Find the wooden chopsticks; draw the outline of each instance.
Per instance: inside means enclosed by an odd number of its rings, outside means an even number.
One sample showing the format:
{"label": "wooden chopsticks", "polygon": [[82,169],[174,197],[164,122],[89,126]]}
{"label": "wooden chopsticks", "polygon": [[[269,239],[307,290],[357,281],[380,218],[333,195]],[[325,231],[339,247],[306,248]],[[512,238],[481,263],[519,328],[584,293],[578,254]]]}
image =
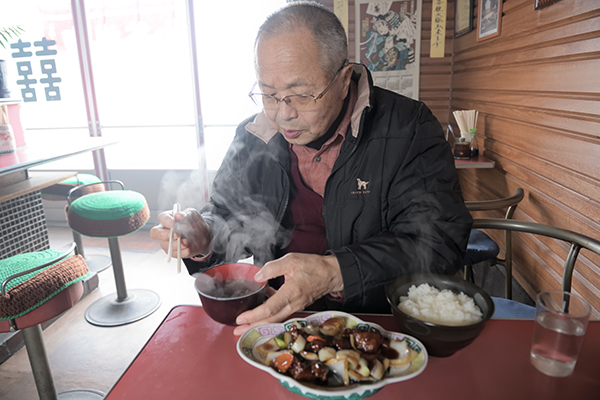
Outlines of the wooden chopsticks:
{"label": "wooden chopsticks", "polygon": [[[180,235],[177,239],[177,273],[181,273],[181,238]],[[175,230],[175,225],[170,231],[169,243],[168,252],[168,257],[167,262],[169,263],[171,261],[174,236]],[[180,212],[180,203],[175,203],[173,207],[173,219],[176,213]]]}

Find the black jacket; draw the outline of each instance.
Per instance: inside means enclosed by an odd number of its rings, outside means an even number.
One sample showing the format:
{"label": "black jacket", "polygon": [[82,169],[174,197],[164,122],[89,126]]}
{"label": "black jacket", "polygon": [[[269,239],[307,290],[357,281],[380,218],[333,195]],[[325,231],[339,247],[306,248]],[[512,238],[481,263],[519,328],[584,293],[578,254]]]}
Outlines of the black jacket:
{"label": "black jacket", "polygon": [[[449,144],[444,138],[440,124],[424,104],[372,85],[372,80],[366,68],[356,66],[355,71],[360,72],[359,97],[353,119],[354,134],[347,135],[325,188],[323,211],[329,252],[335,255],[339,262],[344,283],[344,303],[329,301],[328,306],[351,312],[391,312],[384,293],[385,285],[401,275],[419,271],[453,274],[461,267],[472,223],[472,219],[464,204]],[[266,143],[245,128],[254,116],[238,126],[235,138],[215,178],[210,202],[201,211],[213,229],[213,254],[209,262],[199,263],[185,260],[190,274],[218,263],[235,261],[247,254],[253,254],[255,264],[260,265],[271,259],[289,238],[288,231],[280,225],[287,207],[292,183],[288,145],[282,135],[276,134]],[[369,97],[360,96],[366,89]],[[368,182],[359,186],[359,181]]]}

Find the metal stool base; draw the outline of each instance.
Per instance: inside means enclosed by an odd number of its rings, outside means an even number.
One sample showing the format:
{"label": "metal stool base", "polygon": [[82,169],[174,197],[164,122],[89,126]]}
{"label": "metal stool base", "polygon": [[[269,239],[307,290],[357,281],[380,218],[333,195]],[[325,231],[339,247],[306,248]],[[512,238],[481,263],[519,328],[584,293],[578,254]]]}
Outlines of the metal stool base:
{"label": "metal stool base", "polygon": [[102,392],[92,389],[75,389],[73,390],[69,390],[62,392],[58,393],[58,400],[95,400],[104,399],[106,394]]}
{"label": "metal stool base", "polygon": [[91,273],[97,273],[103,271],[108,268],[112,265],[112,259],[108,256],[95,254],[89,255],[91,254],[86,254],[84,259]]}
{"label": "metal stool base", "polygon": [[127,297],[123,300],[118,302],[116,293],[108,295],[96,301],[90,305],[86,311],[85,316],[86,320],[93,325],[109,327],[115,326],[119,326],[138,321],[148,316],[158,309],[161,303],[159,295],[151,290],[141,289],[128,290]]}

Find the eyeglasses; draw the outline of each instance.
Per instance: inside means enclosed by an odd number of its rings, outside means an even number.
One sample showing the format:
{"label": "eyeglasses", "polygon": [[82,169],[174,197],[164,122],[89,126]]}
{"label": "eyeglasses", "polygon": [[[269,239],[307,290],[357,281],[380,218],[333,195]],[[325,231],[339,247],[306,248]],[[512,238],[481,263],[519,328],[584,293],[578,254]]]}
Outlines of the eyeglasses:
{"label": "eyeglasses", "polygon": [[253,91],[257,86],[258,83],[255,83],[251,91],[248,95],[252,99],[254,103],[266,110],[272,110],[277,109],[280,102],[285,102],[288,106],[300,111],[307,111],[315,108],[316,102],[326,94],[332,86],[342,69],[349,64],[348,60],[345,60],[343,65],[338,69],[333,78],[324,90],[320,94],[316,96],[309,94],[295,94],[286,96],[280,99],[272,95],[260,93],[254,93]]}

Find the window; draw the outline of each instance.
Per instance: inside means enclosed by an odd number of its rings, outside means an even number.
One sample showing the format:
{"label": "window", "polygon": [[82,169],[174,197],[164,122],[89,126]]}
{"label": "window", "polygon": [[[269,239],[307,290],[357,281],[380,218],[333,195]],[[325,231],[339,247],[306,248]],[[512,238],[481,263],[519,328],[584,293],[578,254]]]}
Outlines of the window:
{"label": "window", "polygon": [[[85,0],[85,8],[95,91],[102,136],[117,139],[119,144],[105,148],[108,169],[194,169],[198,167],[191,61],[185,0]],[[258,111],[247,95],[255,79],[253,64],[253,43],[258,28],[268,14],[285,4],[285,0],[265,0],[258,2],[243,0],[230,0],[226,2],[208,1],[193,1],[196,34],[202,114],[208,170],[217,170],[239,122]],[[89,134],[77,44],[70,0],[36,0],[16,2],[1,0],[3,5],[0,26],[20,25],[26,30],[21,41],[33,43],[44,38],[57,42],[47,48],[56,50],[56,55],[39,57],[34,54],[29,59],[36,84],[37,100],[23,102],[22,119],[27,129],[26,140],[49,136],[58,143],[78,135]],[[44,59],[54,59],[61,99],[48,100],[44,96],[44,85],[39,82],[43,76],[40,63]],[[84,155],[53,163],[52,168],[90,169],[91,158]],[[12,93],[20,97],[24,85],[16,83],[21,77],[17,68],[18,59],[6,57],[9,61],[9,73]]]}
{"label": "window", "polygon": [[[34,130],[41,129],[63,129],[83,128],[87,132],[87,121],[85,103],[81,81],[77,46],[69,0],[56,0],[51,2],[39,1],[11,1],[1,0],[0,27],[20,25],[25,31],[21,36],[22,50],[14,49],[1,50],[0,59],[7,60],[10,96],[29,100],[33,95],[36,101],[26,101],[21,107],[21,117],[26,128]],[[42,73],[42,63],[54,62],[55,70],[52,76],[61,80],[55,84],[59,90],[55,96],[47,97],[45,88],[50,85],[40,82],[49,75]],[[57,42],[47,48],[56,54],[38,55],[45,48],[34,44],[44,38]],[[26,78],[36,81],[25,85],[15,83]]]}
{"label": "window", "polygon": [[266,17],[285,4],[285,0],[266,0],[258,1],[236,0],[232,2],[204,1],[195,3],[201,100],[205,136],[207,152],[207,166],[210,171],[218,168],[239,123],[260,110],[247,96],[255,81],[253,50],[256,33]]}

